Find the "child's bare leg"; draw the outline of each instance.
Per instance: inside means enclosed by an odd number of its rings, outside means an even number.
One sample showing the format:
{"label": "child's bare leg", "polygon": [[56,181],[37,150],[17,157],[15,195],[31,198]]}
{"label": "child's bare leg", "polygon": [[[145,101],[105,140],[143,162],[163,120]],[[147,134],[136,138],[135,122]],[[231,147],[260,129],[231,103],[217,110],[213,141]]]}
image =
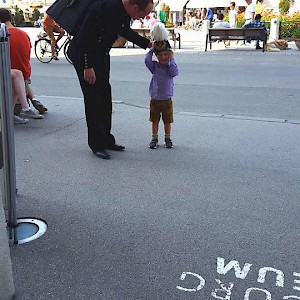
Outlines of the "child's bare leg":
{"label": "child's bare leg", "polygon": [[165,136],[168,137],[166,136],[170,137],[171,131],[171,123],[164,122],[164,123]]}
{"label": "child's bare leg", "polygon": [[156,121],[152,122],[152,138],[150,142],[149,147],[151,149],[155,149],[157,148],[158,138],[159,121]]}
{"label": "child's bare leg", "polygon": [[171,138],[171,123],[164,122],[165,136],[165,147],[168,148],[173,148],[173,144]]}
{"label": "child's bare leg", "polygon": [[159,126],[159,122],[157,121],[153,122],[152,123],[152,136],[156,136],[156,138],[157,138]]}

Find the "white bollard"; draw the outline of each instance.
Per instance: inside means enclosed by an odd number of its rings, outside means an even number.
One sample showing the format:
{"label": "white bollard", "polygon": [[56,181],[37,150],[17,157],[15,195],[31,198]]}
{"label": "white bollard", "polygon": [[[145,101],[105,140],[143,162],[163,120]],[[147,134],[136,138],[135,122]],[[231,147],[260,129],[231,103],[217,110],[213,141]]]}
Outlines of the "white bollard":
{"label": "white bollard", "polygon": [[272,20],[271,18],[270,27],[270,32],[269,37],[270,41],[278,40],[279,38],[279,32],[280,20],[277,18],[273,18]]}
{"label": "white bollard", "polygon": [[201,39],[205,44],[206,38],[206,37],[208,34],[208,30],[210,27],[210,21],[208,20],[204,20],[202,21],[201,30]]}

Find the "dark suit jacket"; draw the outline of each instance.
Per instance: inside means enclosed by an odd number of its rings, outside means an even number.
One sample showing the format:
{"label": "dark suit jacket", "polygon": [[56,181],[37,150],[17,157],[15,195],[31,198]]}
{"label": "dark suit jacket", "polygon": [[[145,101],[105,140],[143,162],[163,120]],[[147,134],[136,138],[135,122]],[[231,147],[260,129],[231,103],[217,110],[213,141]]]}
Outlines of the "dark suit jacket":
{"label": "dark suit jacket", "polygon": [[130,17],[126,12],[123,5],[122,0],[97,0],[91,5],[88,13],[84,20],[79,32],[74,38],[72,42],[68,53],[73,63],[81,68],[90,68],[99,69],[104,60],[118,36],[122,36],[142,48],[146,49],[149,43],[149,40],[141,36],[130,28]]}

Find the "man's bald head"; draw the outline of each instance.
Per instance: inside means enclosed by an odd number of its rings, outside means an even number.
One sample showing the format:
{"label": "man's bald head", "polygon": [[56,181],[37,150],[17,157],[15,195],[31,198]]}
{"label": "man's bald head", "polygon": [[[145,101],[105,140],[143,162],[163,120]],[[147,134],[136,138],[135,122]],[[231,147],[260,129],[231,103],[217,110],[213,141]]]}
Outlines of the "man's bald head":
{"label": "man's bald head", "polygon": [[126,11],[129,14],[131,18],[136,19],[142,18],[149,14],[153,9],[153,0],[123,0],[123,4]]}

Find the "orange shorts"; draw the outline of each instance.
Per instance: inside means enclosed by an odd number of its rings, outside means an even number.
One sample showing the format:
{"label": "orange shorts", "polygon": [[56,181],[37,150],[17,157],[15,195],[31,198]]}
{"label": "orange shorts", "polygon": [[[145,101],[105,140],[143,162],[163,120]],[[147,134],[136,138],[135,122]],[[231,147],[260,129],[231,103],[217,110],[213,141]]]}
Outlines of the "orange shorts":
{"label": "orange shorts", "polygon": [[50,38],[50,39],[54,38],[54,33],[60,33],[60,29],[61,30],[59,26],[55,24],[56,25],[51,26],[47,25],[49,26],[44,26],[43,29],[48,35]]}

